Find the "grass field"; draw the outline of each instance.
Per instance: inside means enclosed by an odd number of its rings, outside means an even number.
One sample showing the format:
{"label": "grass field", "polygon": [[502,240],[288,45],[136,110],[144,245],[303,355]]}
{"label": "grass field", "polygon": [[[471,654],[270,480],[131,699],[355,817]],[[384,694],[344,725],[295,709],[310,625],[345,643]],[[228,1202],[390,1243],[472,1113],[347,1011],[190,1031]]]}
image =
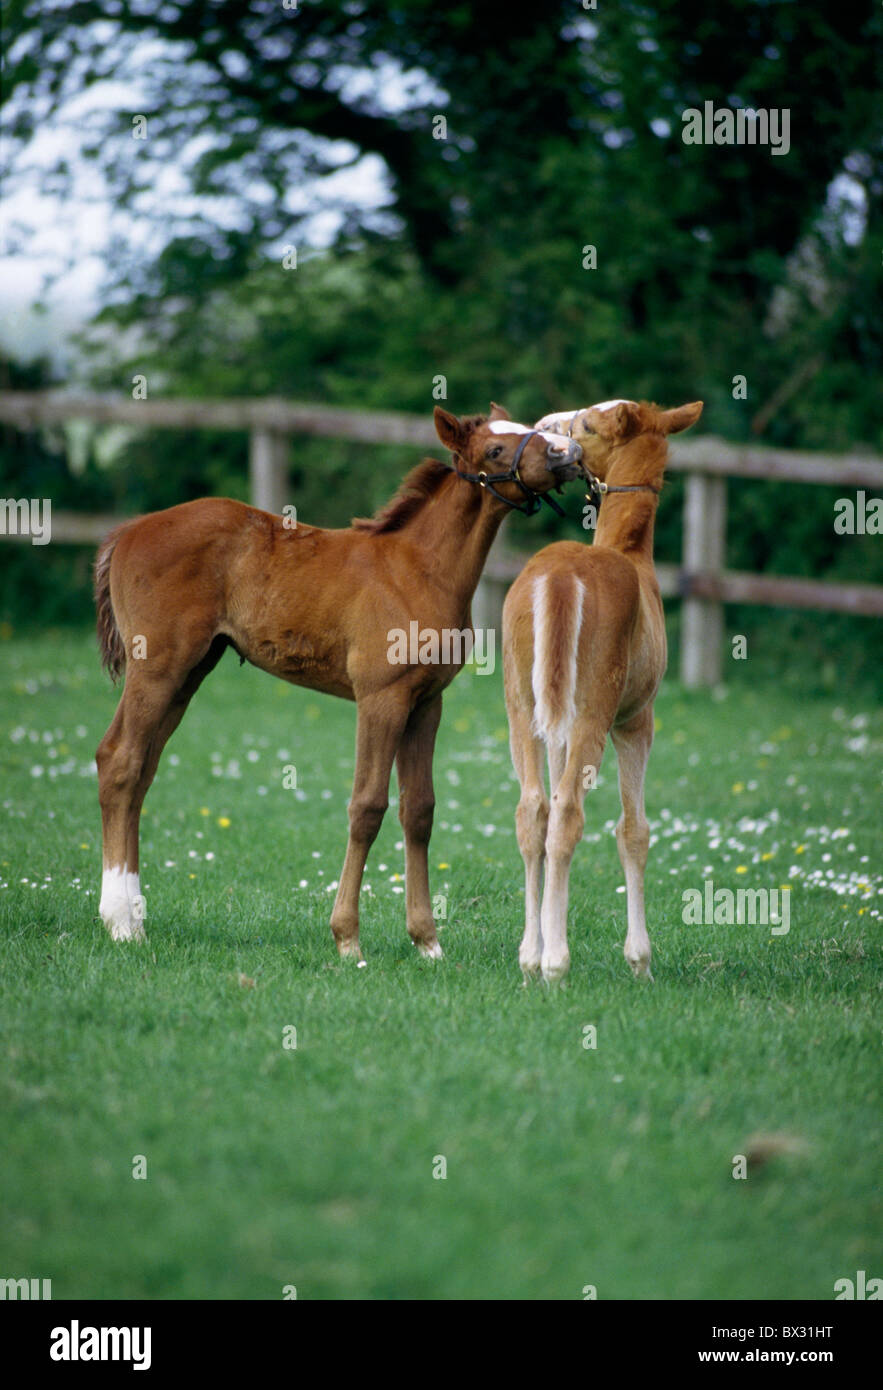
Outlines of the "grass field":
{"label": "grass field", "polygon": [[[355,709],[272,680],[226,656],[169,746],[145,808],[141,844],[149,945],[114,945],[97,919],[101,851],[93,754],[118,698],[100,673],[91,636],[8,640],[0,646],[0,947],[2,951],[2,1220],[0,1276],[51,1278],[53,1298],[278,1298],[293,1284],[299,1298],[581,1298],[590,1284],[601,1298],[833,1298],[837,1278],[881,1274],[880,1165],[880,712],[842,700],[802,701],[744,679],[721,699],[685,694],[672,679],[657,702],[658,732],[646,788],[653,841],[646,888],[655,985],[634,983],[622,956],[626,909],[612,827],[618,812],[614,753],[608,749],[573,872],[569,984],[523,988],[517,964],[523,874],[514,834],[515,799],[500,678],[463,673],[448,693],[436,761],[437,817],[430,855],[434,892],[445,896],[444,962],[420,960],[405,935],[400,832],[393,804],[368,863],[361,935],[367,968],[339,965],[327,922],[344,849]],[[681,894],[710,878],[717,887],[790,887],[790,928],[684,925]],[[744,1181],[732,1177],[738,1154],[755,1158]],[[283,787],[283,768],[295,765],[297,790]],[[132,1178],[137,1155],[146,1159],[146,1181]]]}

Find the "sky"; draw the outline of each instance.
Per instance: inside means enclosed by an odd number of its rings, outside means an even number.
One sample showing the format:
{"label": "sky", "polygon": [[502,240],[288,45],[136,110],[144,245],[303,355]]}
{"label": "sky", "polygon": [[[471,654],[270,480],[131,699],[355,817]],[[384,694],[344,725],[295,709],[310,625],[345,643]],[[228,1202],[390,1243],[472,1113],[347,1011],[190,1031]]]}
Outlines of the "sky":
{"label": "sky", "polygon": [[[40,134],[29,151],[29,173],[15,177],[17,186],[2,196],[2,257],[0,261],[0,345],[24,360],[47,353],[60,372],[71,366],[76,355],[68,345],[69,335],[83,327],[102,305],[106,271],[106,250],[113,235],[151,255],[160,247],[145,221],[116,210],[98,169],[71,150],[70,131],[61,125]],[[344,172],[322,179],[321,201],[333,202],[346,185],[346,196],[364,207],[381,208],[389,197],[384,165],[376,156],[367,156]],[[315,212],[298,225],[297,244],[321,247],[333,241],[342,214],[328,210]],[[74,176],[70,198],[48,191],[49,170],[60,157],[66,157]],[[291,215],[302,214],[320,202],[317,180],[300,188],[289,200]],[[180,199],[184,192],[180,171],[168,170],[153,188],[157,202],[173,192]]]}
{"label": "sky", "polygon": [[[60,374],[75,368],[76,353],[69,343],[70,335],[85,326],[103,302],[107,245],[116,236],[144,256],[156,255],[161,245],[151,220],[117,210],[99,170],[78,151],[108,111],[134,112],[147,103],[136,74],[170,53],[161,41],[145,40],[122,63],[133,80],[100,82],[70,100],[39,129],[23,157],[11,162],[0,197],[0,346],[24,360],[47,353]],[[297,245],[321,248],[333,240],[343,215],[333,205],[343,199],[362,208],[380,209],[391,199],[384,161],[371,154],[349,164],[358,151],[344,141],[324,144],[322,153],[348,166],[319,180],[306,181],[288,195],[286,208],[297,221]],[[329,82],[346,85],[349,100],[370,96],[392,113],[426,99],[427,91],[445,99],[424,72],[403,73],[392,61],[369,71],[338,67],[329,74]],[[205,205],[189,197],[183,171],[207,146],[197,138],[173,161],[154,162],[151,199],[154,206],[199,212]],[[54,192],[51,170],[61,158],[70,166],[73,181],[69,197]],[[213,200],[212,213],[222,221],[236,221],[236,203]]]}

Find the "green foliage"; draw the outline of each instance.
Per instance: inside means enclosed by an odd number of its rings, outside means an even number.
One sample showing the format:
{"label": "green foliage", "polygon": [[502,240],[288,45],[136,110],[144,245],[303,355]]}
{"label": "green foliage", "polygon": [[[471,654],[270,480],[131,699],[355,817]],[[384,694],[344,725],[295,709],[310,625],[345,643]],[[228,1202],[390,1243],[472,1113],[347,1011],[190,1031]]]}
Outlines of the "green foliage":
{"label": "green foliage", "polygon": [[[161,223],[157,255],[114,243],[106,304],[91,337],[90,385],[120,391],[143,372],[154,395],[266,395],[430,414],[436,378],[446,377],[448,408],[465,414],[500,399],[518,419],[614,396],[706,403],[701,429],[732,439],[835,452],[883,448],[881,207],[881,118],[873,54],[882,13],[738,0],[717,13],[695,2],[654,7],[625,2],[602,16],[561,0],[539,11],[498,4],[441,9],[431,0],[365,9],[337,0],[297,8],[249,4],[179,0],[158,18],[148,7],[121,4],[113,18],[98,3],[49,11],[19,0],[9,8],[11,131],[21,143],[76,90],[130,71],[143,42],[160,37],[167,46],[140,78],[150,139],[133,142],[130,111],[112,117],[90,155],[103,170],[118,206]],[[97,447],[74,484],[61,457],[7,431],[0,445],[0,471],[7,487],[34,492],[41,477],[81,509],[142,511],[213,491],[246,496],[246,440],[209,432],[141,434],[104,458]],[[825,489],[732,482],[728,561],[731,567],[875,582],[881,575],[876,537],[834,537],[831,495]],[[411,450],[294,438],[291,450],[292,499],[306,520],[338,526],[377,507],[415,460]],[[87,611],[81,561],[19,549],[3,564],[2,613],[12,621]],[[782,158],[763,148],[683,144],[682,110],[705,101],[790,109],[792,149]],[[151,177],[195,136],[203,149],[187,174],[194,200],[150,202]],[[390,185],[386,207],[366,208],[341,180],[367,154],[382,158]],[[342,216],[333,246],[312,252],[290,191],[304,191],[307,213],[332,204]],[[582,499],[571,488],[571,523],[514,518],[509,538],[522,549],[574,531]],[[680,559],[680,480],[667,486],[656,529],[659,559]],[[299,243],[297,270],[282,267],[282,247]],[[432,139],[436,114],[448,119],[447,140]],[[733,378],[747,377],[748,399],[734,399]],[[597,269],[582,268],[586,244],[597,249]],[[381,61],[401,77],[373,80]],[[336,173],[333,196],[322,175]]]}
{"label": "green foliage", "polygon": [[[883,130],[875,49],[883,24],[879,6],[825,7],[737,0],[717,12],[696,1],[652,7],[629,0],[604,13],[583,12],[569,0],[514,11],[502,1],[450,10],[430,0],[355,9],[347,0],[283,7],[218,0],[208,17],[200,0],[179,0],[161,11],[124,3],[110,17],[101,1],[51,10],[17,0],[9,17],[9,124],[20,145],[68,96],[108,77],[136,72],[150,131],[145,143],[132,140],[132,112],[108,112],[92,153],[119,204],[155,221],[163,251],[153,259],[117,243],[110,265],[115,321],[136,325],[158,349],[192,326],[196,308],[212,300],[230,367],[239,324],[223,315],[230,286],[244,313],[243,284],[266,284],[271,300],[293,301],[292,285],[261,273],[285,242],[298,241],[303,217],[328,205],[341,216],[334,258],[343,303],[356,296],[366,317],[352,329],[370,351],[386,407],[399,402],[401,349],[478,391],[507,389],[526,411],[609,393],[708,400],[706,428],[746,438],[756,414],[807,357],[820,357],[819,373],[777,410],[768,431],[776,442],[839,449],[858,442],[881,446],[883,406],[867,385],[883,367],[879,316],[868,311],[881,292],[880,237]],[[705,102],[789,110],[792,142],[784,158],[758,146],[684,145],[682,112]],[[335,371],[325,352],[340,325],[332,281],[327,297],[288,322],[310,366],[359,386],[342,362]],[[390,189],[383,208],[366,206],[340,176],[368,155],[382,159]],[[195,139],[201,151],[186,164],[187,197],[149,198],[151,177]],[[846,204],[832,181],[848,172],[865,236],[848,235]],[[749,375],[749,402],[734,408],[729,383],[737,372]],[[260,392],[275,373],[265,359],[242,372]],[[147,71],[137,66],[139,46],[163,41]],[[354,266],[344,250],[375,247],[379,255]],[[582,269],[583,245],[597,246],[598,270]],[[438,114],[447,120],[447,139],[432,138]],[[306,398],[310,370],[294,386]]]}

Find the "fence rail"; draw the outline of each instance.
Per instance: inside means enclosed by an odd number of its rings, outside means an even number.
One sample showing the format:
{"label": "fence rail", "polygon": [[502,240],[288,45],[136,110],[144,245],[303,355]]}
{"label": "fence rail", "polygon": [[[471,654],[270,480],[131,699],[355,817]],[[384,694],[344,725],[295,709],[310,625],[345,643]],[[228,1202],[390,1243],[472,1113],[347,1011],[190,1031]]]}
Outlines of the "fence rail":
{"label": "fence rail", "polygon": [[[883,459],[859,453],[833,456],[730,443],[707,435],[671,441],[668,471],[686,474],[681,566],[657,565],[662,595],[682,597],[681,678],[687,686],[713,685],[721,680],[723,645],[723,604],[736,603],[817,609],[869,616],[883,616],[883,587],[733,572],[725,570],[727,510],[726,478],[735,477],[883,491]],[[278,513],[288,500],[288,454],[291,435],[331,437],[372,444],[393,443],[438,449],[438,439],[429,417],[398,412],[361,411],[292,402],[280,398],[146,399],[51,390],[34,392],[0,392],[0,421],[24,432],[75,420],[149,428],[197,429],[246,432],[249,436],[250,491],[253,505]],[[527,558],[498,547],[486,566],[473,609],[477,625],[498,627],[505,592]],[[52,518],[52,538],[60,543],[94,544],[123,517],[55,512]]]}

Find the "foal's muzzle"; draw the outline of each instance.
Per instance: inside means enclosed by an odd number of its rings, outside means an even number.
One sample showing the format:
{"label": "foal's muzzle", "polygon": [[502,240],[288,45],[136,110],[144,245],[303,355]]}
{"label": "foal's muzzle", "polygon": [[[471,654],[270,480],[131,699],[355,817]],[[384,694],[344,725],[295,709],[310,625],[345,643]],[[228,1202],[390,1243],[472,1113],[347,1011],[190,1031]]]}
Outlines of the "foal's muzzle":
{"label": "foal's muzzle", "polygon": [[547,468],[554,474],[557,480],[561,482],[568,481],[581,475],[580,463],[582,456],[582,450],[580,444],[576,441],[563,436],[559,442],[548,445],[546,453]]}

